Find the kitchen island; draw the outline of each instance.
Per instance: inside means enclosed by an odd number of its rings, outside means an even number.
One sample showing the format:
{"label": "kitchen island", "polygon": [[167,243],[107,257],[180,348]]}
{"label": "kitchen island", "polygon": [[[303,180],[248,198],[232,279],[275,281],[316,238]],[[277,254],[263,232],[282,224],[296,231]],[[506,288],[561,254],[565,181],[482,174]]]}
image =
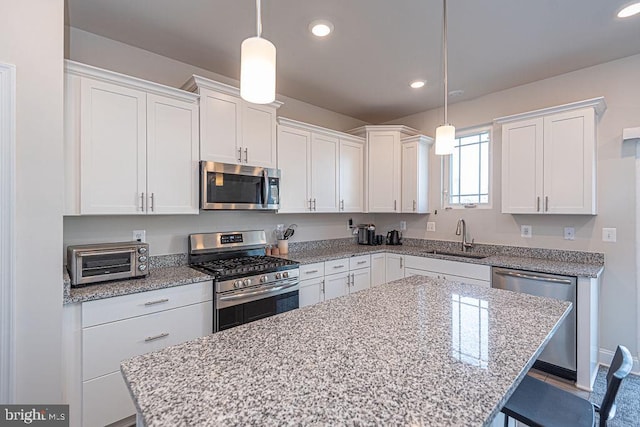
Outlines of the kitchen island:
{"label": "kitchen island", "polygon": [[170,426],[318,424],[324,425],[371,424],[381,425],[400,424],[450,426],[490,424],[569,310],[569,303],[521,294],[417,276],[413,276],[350,295],[278,315],[124,361],[121,369],[138,411],[138,424],[149,426]]}

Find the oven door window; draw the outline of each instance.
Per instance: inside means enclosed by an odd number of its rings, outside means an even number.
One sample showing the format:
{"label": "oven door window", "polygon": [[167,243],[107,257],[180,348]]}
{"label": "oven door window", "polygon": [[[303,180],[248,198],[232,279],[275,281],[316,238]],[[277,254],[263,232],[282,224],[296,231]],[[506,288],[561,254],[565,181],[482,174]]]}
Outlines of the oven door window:
{"label": "oven door window", "polygon": [[298,290],[291,292],[241,304],[217,310],[217,331],[228,329],[237,326],[298,308],[299,306],[299,294]]}
{"label": "oven door window", "polygon": [[252,176],[232,174],[216,172],[207,172],[207,188],[206,199],[207,203],[238,204],[263,204],[262,198],[263,176]]}
{"label": "oven door window", "polygon": [[131,271],[132,258],[130,253],[115,253],[113,254],[106,254],[86,255],[82,257],[82,276],[87,277]]}

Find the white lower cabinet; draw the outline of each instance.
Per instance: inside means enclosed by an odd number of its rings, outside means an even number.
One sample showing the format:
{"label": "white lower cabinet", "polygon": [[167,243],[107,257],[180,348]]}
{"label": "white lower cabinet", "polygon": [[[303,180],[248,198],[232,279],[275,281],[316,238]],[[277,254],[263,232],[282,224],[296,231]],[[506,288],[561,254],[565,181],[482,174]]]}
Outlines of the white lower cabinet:
{"label": "white lower cabinet", "polygon": [[405,277],[405,273],[404,271],[405,267],[404,262],[405,256],[397,254],[387,253],[386,255],[385,264],[386,268],[385,275],[385,281],[389,282],[400,279]]}
{"label": "white lower cabinet", "polygon": [[413,256],[405,256],[405,278],[414,275],[419,275],[436,278],[446,279],[452,281],[459,281],[465,283],[490,287],[491,283],[491,267],[487,265],[483,265],[463,262]]}
{"label": "white lower cabinet", "polygon": [[300,275],[299,306],[303,307],[342,296],[369,288],[371,284],[371,256],[363,255],[317,263],[300,266]]}
{"label": "white lower cabinet", "polygon": [[324,270],[325,272],[324,262],[309,264],[300,266],[299,303],[299,307],[303,307],[315,304],[324,300],[325,286]]}
{"label": "white lower cabinet", "polygon": [[371,286],[375,286],[380,285],[386,283],[386,254],[384,253],[371,254]]}
{"label": "white lower cabinet", "polygon": [[351,284],[350,293],[356,292],[370,288],[371,284],[371,273],[370,268],[364,268],[362,269],[356,270],[350,273],[351,275]]}
{"label": "white lower cabinet", "polygon": [[334,274],[325,276],[325,300],[328,300],[349,294],[350,272],[344,272],[342,273]]}
{"label": "white lower cabinet", "polygon": [[68,349],[65,354],[67,378],[66,399],[70,404],[71,426],[101,426],[113,423],[136,414],[135,409],[120,370],[120,364],[122,360],[197,338],[211,333],[213,321],[213,283],[208,281],[198,283],[87,302],[65,307],[65,345]]}

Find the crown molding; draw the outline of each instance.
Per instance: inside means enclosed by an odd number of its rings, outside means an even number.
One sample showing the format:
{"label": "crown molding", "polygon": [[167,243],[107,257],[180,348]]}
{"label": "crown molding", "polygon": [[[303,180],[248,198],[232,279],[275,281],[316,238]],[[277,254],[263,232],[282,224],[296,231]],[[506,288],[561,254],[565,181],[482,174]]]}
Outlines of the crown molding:
{"label": "crown molding", "polygon": [[596,115],[599,116],[606,110],[606,103],[604,97],[598,97],[585,100],[531,111],[497,118],[492,121],[495,123],[500,124],[529,119],[551,114],[583,108],[591,107],[594,108]]}

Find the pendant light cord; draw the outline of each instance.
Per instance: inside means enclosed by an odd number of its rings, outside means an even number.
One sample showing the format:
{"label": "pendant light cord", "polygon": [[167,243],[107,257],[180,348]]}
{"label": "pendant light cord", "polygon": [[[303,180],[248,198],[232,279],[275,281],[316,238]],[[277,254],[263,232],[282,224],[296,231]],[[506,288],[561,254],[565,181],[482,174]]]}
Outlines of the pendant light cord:
{"label": "pendant light cord", "polygon": [[448,116],[447,112],[448,108],[448,71],[447,38],[447,0],[443,0],[443,45],[444,79],[444,124],[448,126]]}
{"label": "pendant light cord", "polygon": [[257,37],[261,37],[262,30],[261,13],[261,0],[256,0],[257,21]]}

